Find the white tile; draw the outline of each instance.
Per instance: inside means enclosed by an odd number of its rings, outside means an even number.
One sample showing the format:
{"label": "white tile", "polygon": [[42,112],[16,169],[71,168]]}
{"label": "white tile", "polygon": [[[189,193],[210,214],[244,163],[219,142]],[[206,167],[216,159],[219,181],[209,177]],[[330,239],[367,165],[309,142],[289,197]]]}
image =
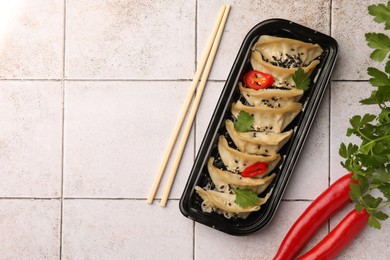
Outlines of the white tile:
{"label": "white tile", "polygon": [[[283,201],[280,205],[273,220],[263,229],[251,235],[242,237],[231,236],[203,225],[195,223],[195,259],[209,259],[213,258],[234,259],[263,259],[261,260],[271,259],[276,253],[284,237],[294,222],[305,209],[310,202],[298,201]],[[316,243],[326,234],[328,226],[324,225],[307,245],[308,249]],[[304,247],[303,251],[307,250]]]}
{"label": "white tile", "polygon": [[0,133],[0,160],[2,180],[0,184],[0,197],[60,197],[61,185],[62,136],[62,87],[61,82],[47,81],[0,81],[0,105],[1,124]]}
{"label": "white tile", "polygon": [[183,217],[178,210],[178,202],[174,201],[165,208],[158,206],[150,206],[143,200],[64,200],[63,236],[62,255],[63,259],[187,259],[192,259],[192,250],[193,222]]}
{"label": "white tile", "polygon": [[62,67],[64,32],[64,1],[40,0],[35,1],[23,0],[16,0],[12,1],[1,1],[0,6],[0,78],[13,79],[58,79],[62,77],[63,65]]}
{"label": "white tile", "polygon": [[[182,107],[183,100],[187,94],[189,82],[68,82],[66,86],[65,96],[64,177],[64,195],[72,197],[117,197],[146,198],[151,186]],[[193,135],[190,135],[170,198],[180,198],[183,189],[193,162]],[[162,189],[165,185],[164,178],[160,191],[157,195],[160,196]]]}
{"label": "white tile", "polygon": [[[366,7],[378,1],[315,0],[289,1],[282,0],[246,1],[241,0],[217,1],[196,0],[184,1],[68,0],[0,1],[0,174],[0,259],[271,259],[289,228],[314,198],[346,171],[340,164],[341,159],[338,153],[340,142],[357,141],[345,135],[351,115],[376,111],[374,107],[360,105],[358,101],[370,94],[371,89],[366,71],[368,66],[382,66],[370,61],[364,34],[370,31],[383,32],[383,24],[375,24]],[[190,172],[193,162],[229,72],[245,35],[257,23],[275,17],[285,18],[333,36],[339,42],[340,52],[332,84],[323,101],[282,201],[273,219],[266,228],[246,237],[234,237],[187,219],[179,211],[179,199]],[[232,7],[218,53],[196,119],[196,125],[190,137],[167,207],[162,209],[158,204],[148,205],[145,201],[187,93],[197,60],[201,56],[220,7],[229,2]],[[389,224],[387,220],[380,231],[367,227],[337,259],[386,259],[390,254],[388,244]],[[315,245],[329,231],[326,223],[303,251]],[[350,204],[329,221],[334,227],[350,209]],[[166,181],[166,175],[157,196],[159,200]],[[65,199],[61,208],[62,187]]]}
{"label": "white tile", "polygon": [[197,153],[203,140],[204,136],[209,124],[221,93],[225,83],[219,82],[209,82],[206,86],[205,90],[202,97],[201,103],[200,103],[196,118],[196,153]]}
{"label": "white tile", "polygon": [[338,178],[347,173],[347,170],[342,167],[340,163],[343,160],[339,154],[340,143],[344,142],[347,146],[350,142],[359,145],[361,141],[356,136],[346,137],[347,130],[350,126],[349,119],[355,115],[360,115],[362,116],[367,113],[374,113],[378,112],[378,108],[374,105],[362,105],[358,102],[364,98],[368,98],[370,95],[372,90],[374,90],[368,82],[333,82],[331,86],[331,120],[330,143],[330,164],[331,182],[334,182]]}
{"label": "white tile", "polygon": [[316,0],[294,1],[291,5],[286,5],[286,1],[282,0],[272,1],[204,1],[198,2],[198,8],[197,47],[198,59],[200,58],[217,17],[219,10],[223,4],[231,3],[231,9],[219,49],[210,76],[211,79],[226,79],[245,36],[255,25],[267,19],[274,18],[282,18],[287,19],[327,34],[329,34],[329,12],[330,14],[329,0]]}
{"label": "white tile", "polygon": [[291,174],[291,178],[283,198],[288,199],[314,199],[328,186],[329,172],[329,112],[329,90],[327,90],[314,120],[300,156],[294,170]]}
{"label": "white tile", "polygon": [[60,200],[16,200],[0,199],[0,234],[0,245],[1,259],[59,259],[60,245]]}
{"label": "white tile", "polygon": [[365,38],[365,33],[370,32],[384,32],[384,26],[373,21],[374,17],[368,14],[367,7],[372,4],[378,4],[378,1],[374,0],[360,1],[352,1],[341,0],[332,2],[332,36],[339,42],[339,56],[336,67],[333,74],[333,79],[344,80],[349,80],[368,79],[367,68],[369,66],[378,65],[371,61],[369,57],[372,50],[367,45]]}
{"label": "white tile", "polygon": [[66,78],[121,79],[165,79],[192,78],[194,69],[194,33],[195,1],[181,1],[177,0],[168,2],[160,0],[149,3],[145,1],[107,1],[103,3],[92,0],[67,0],[66,55]]}

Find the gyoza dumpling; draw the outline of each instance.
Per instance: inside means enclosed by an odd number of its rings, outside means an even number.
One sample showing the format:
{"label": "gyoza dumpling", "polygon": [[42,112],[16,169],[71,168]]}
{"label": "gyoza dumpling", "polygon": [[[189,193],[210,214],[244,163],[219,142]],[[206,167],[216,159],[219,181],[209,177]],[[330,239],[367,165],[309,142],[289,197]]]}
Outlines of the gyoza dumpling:
{"label": "gyoza dumpling", "polygon": [[238,150],[251,154],[255,154],[270,155],[274,154],[280,150],[283,146],[291,137],[293,133],[293,129],[282,133],[266,132],[257,132],[253,131],[249,132],[239,132],[235,129],[234,124],[231,120],[225,120],[225,126],[228,133]]}
{"label": "gyoza dumpling", "polygon": [[272,181],[276,175],[275,173],[269,175],[262,178],[255,178],[241,177],[241,175],[227,171],[224,171],[218,168],[213,165],[214,161],[214,157],[211,157],[208,162],[208,171],[211,178],[217,190],[221,192],[229,193],[232,189],[239,188],[246,189],[250,189],[259,194],[263,192],[269,185]]}
{"label": "gyoza dumpling", "polygon": [[273,154],[269,156],[256,155],[252,155],[245,153],[239,151],[229,147],[228,143],[225,137],[221,135],[218,142],[218,151],[222,161],[227,169],[232,172],[238,173],[243,171],[246,167],[259,162],[267,162],[268,165],[267,170],[265,173],[266,174],[270,173],[277,165],[281,158],[279,154]]}
{"label": "gyoza dumpling", "polygon": [[306,75],[310,75],[314,69],[319,63],[318,57],[322,54],[323,51],[321,47],[317,44],[308,43],[297,40],[285,38],[264,35],[259,38],[257,43],[253,46],[250,60],[253,68],[255,70],[270,74],[274,77],[274,86],[286,88],[291,88],[295,87],[295,84],[291,77],[298,68],[302,68]]}
{"label": "gyoza dumpling", "polygon": [[202,210],[206,212],[210,212],[216,209],[219,209],[224,212],[235,213],[243,213],[257,211],[259,210],[261,205],[265,204],[271,194],[268,192],[264,198],[258,198],[259,204],[255,206],[251,206],[244,208],[240,207],[236,202],[236,194],[224,193],[212,190],[205,190],[198,186],[196,186],[195,189],[196,191],[203,200],[202,206]]}
{"label": "gyoza dumpling", "polygon": [[262,107],[278,108],[282,108],[286,106],[290,103],[299,101],[305,91],[298,89],[294,88],[289,90],[270,88],[261,89],[257,90],[249,88],[244,87],[240,81],[239,83],[239,88],[242,95],[245,99],[251,106]]}
{"label": "gyoza dumpling", "polygon": [[302,104],[298,102],[294,102],[287,105],[283,108],[274,108],[252,107],[243,105],[241,101],[236,101],[238,102],[232,104],[231,113],[237,118],[240,111],[244,111],[254,116],[254,122],[252,126],[256,131],[271,131],[277,133],[281,133],[288,124],[298,115],[302,108]]}
{"label": "gyoza dumpling", "polygon": [[291,68],[306,67],[314,61],[318,57],[322,54],[323,50],[318,44],[309,43],[294,39],[273,36],[267,35],[262,35],[254,46],[253,49],[260,52],[263,56],[264,60],[276,66],[280,67]]}

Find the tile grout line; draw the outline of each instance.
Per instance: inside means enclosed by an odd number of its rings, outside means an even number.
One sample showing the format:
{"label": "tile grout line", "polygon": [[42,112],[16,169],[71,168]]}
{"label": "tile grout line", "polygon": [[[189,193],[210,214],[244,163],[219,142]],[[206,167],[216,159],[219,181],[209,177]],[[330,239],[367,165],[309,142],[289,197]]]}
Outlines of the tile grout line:
{"label": "tile grout line", "polygon": [[[188,78],[189,79],[183,78],[179,78],[161,79],[155,78],[157,79],[126,79],[116,78],[118,79],[112,78],[104,79],[82,78],[79,79],[75,78],[68,78],[64,79],[54,78],[50,79],[30,78],[25,78],[5,79],[1,79],[0,77],[0,82],[5,81],[19,81],[23,82],[28,81],[44,81],[65,82],[190,82],[194,79]],[[208,79],[209,82],[224,82],[227,80],[225,79]],[[360,80],[363,81],[369,81],[367,80]]]}
{"label": "tile grout line", "polygon": [[[328,115],[329,113],[328,120],[329,127],[328,140],[328,187],[330,186],[331,172],[331,159],[330,161],[331,153],[331,133],[332,129],[331,122],[331,114],[332,110],[331,106],[332,104],[331,100],[332,94],[331,96],[332,85],[332,81],[330,81],[329,84],[329,100]],[[330,219],[328,219],[327,224],[327,228],[329,234],[330,231]]]}
{"label": "tile grout line", "polygon": [[[330,158],[331,154],[331,114],[332,110],[331,106],[332,102],[331,103],[332,94],[331,96],[332,84],[332,80],[330,80],[328,84],[329,84],[328,108],[328,115],[329,113],[328,120],[329,127],[328,138],[328,188],[330,185],[330,181],[331,175],[330,170],[331,172],[331,162]],[[330,0],[329,9],[329,33],[331,37],[332,35],[332,23],[333,15],[332,17],[333,8],[333,4],[332,0]],[[328,234],[330,231],[330,219],[328,219],[327,224],[327,228]]]}
{"label": "tile grout line", "polygon": [[[331,111],[332,113],[331,104],[331,94],[332,80],[330,80],[329,83],[329,100],[328,115],[329,113],[328,120],[329,127],[328,140],[328,186],[330,186],[330,177],[331,179],[330,170],[331,170],[330,166],[331,162],[330,158],[331,154],[330,147],[331,149]],[[330,0],[329,9],[329,26],[330,36],[332,36],[332,18],[333,18],[332,14],[333,8],[333,4],[332,0]]]}
{"label": "tile grout line", "polygon": [[330,0],[329,5],[329,33],[331,37],[332,35],[332,21],[333,17],[332,13],[333,9],[333,0]]}
{"label": "tile grout line", "polygon": [[0,197],[0,200],[59,200],[62,198],[58,197]]}
{"label": "tile grout line", "polygon": [[[198,1],[196,0],[195,3],[194,22],[194,54],[195,52],[194,59],[194,66],[195,72],[197,69],[197,29],[198,31],[197,22],[198,3]],[[196,153],[196,149],[197,137],[196,133],[197,127],[197,121],[198,117],[196,113],[195,118],[193,125],[193,132],[194,136],[193,143],[193,161],[195,161]]]}
{"label": "tile grout line", "polygon": [[[194,38],[195,44],[194,42],[195,50],[195,55],[194,60],[195,66],[195,70],[196,72],[197,62],[197,49],[198,33],[197,35],[198,29],[198,25],[197,27],[198,21],[198,0],[195,1],[195,5],[194,20],[195,20],[194,25]],[[196,133],[197,127],[197,117],[198,119],[197,115],[195,118],[194,127],[194,138],[193,145],[194,143],[193,154],[193,161],[195,161],[196,153],[196,149],[197,137]],[[193,221],[192,232],[192,259],[195,260],[195,221]]]}
{"label": "tile grout line", "polygon": [[[120,200],[133,201],[145,201],[148,199],[145,197],[67,197],[63,198],[64,201],[75,200],[107,200],[116,201]],[[181,199],[179,198],[171,198],[168,200],[173,201],[178,201]],[[158,198],[155,200],[159,200],[162,198]]]}
{"label": "tile grout line", "polygon": [[60,206],[60,222],[59,253],[59,259],[61,260],[62,259],[62,255],[63,233],[63,213],[64,195],[63,197],[64,191],[64,143],[65,121],[65,70],[66,46],[66,11],[67,1],[65,0],[63,2],[64,5],[63,10],[64,11],[63,18],[63,49],[62,76],[61,80],[62,84],[62,133],[61,140],[62,146],[61,169],[61,183]]}
{"label": "tile grout line", "polygon": [[[19,81],[23,82],[28,81],[43,81],[66,82],[189,82],[193,80],[193,79],[188,78],[188,79],[183,78],[162,79],[119,79],[121,78],[116,79],[112,78],[108,79],[97,79],[87,78],[79,79],[73,78],[50,79],[28,78],[25,79],[21,78],[16,78],[14,79],[0,79],[0,82],[5,81]],[[369,82],[369,80],[367,79],[332,79],[333,82]],[[227,79],[208,79],[208,82],[225,83]]]}
{"label": "tile grout line", "polygon": [[[145,201],[148,199],[145,197],[0,197],[0,200],[56,200],[60,201],[79,200],[88,200],[115,201],[121,200],[132,201]],[[178,201],[181,199],[179,198],[171,198],[168,200],[173,201]]]}

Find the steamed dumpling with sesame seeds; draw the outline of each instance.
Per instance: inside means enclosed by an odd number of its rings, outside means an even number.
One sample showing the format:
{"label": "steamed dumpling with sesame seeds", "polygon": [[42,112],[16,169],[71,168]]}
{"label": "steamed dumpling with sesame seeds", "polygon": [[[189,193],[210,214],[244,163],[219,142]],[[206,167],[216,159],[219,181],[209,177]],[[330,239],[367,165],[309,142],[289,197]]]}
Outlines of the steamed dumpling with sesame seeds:
{"label": "steamed dumpling with sesame seeds", "polygon": [[302,68],[306,75],[310,75],[315,68],[320,62],[317,58],[323,53],[323,49],[317,44],[308,43],[293,39],[272,36],[266,35],[262,35],[253,47],[250,61],[253,68],[255,70],[261,71],[272,75],[274,79],[274,86],[289,89],[296,87],[292,77],[297,68]]}
{"label": "steamed dumpling with sesame seeds", "polygon": [[240,81],[239,84],[239,88],[240,92],[249,105],[259,107],[282,108],[293,102],[298,102],[303,95],[304,91],[299,89],[293,88],[289,90],[285,90],[272,88],[267,88],[259,90],[255,90],[250,88],[244,87]]}
{"label": "steamed dumpling with sesame seeds", "polygon": [[277,153],[292,136],[294,130],[290,130],[282,133],[266,132],[258,132],[254,131],[244,132],[240,132],[235,129],[234,124],[231,120],[225,120],[225,127],[230,137],[235,145],[239,151],[244,152],[251,154],[266,155],[271,155]]}
{"label": "steamed dumpling with sesame seeds", "polygon": [[228,143],[225,137],[221,135],[218,142],[218,151],[222,161],[227,169],[229,171],[238,173],[243,171],[247,166],[254,164],[258,162],[264,162],[268,163],[268,168],[264,174],[268,174],[274,169],[281,159],[281,156],[278,154],[273,154],[268,156],[258,155],[253,155],[241,152],[233,148],[229,147]]}
{"label": "steamed dumpling with sesame seeds", "polygon": [[214,166],[214,159],[215,158],[211,157],[208,162],[207,167],[211,178],[217,190],[221,192],[230,193],[231,190],[236,188],[245,189],[250,189],[259,194],[263,192],[270,184],[275,177],[277,177],[275,173],[269,175],[263,176],[260,178],[247,178],[243,177],[239,174],[233,173],[229,171],[222,170]]}
{"label": "steamed dumpling with sesame seeds", "polygon": [[262,198],[258,198],[258,204],[255,206],[242,207],[236,203],[236,194],[226,193],[219,192],[214,190],[206,190],[196,185],[195,190],[199,196],[204,200],[201,205],[204,212],[209,212],[216,211],[222,213],[227,218],[235,217],[246,218],[251,212],[258,211],[263,204],[267,201],[270,196],[270,193],[268,193]]}
{"label": "steamed dumpling with sesame seeds", "polygon": [[253,107],[244,105],[241,101],[238,101],[232,104],[231,112],[236,119],[240,111],[244,111],[253,116],[254,118],[254,122],[252,126],[256,131],[271,131],[277,133],[281,133],[292,121],[299,113],[302,109],[302,104],[298,102],[293,102],[287,105],[283,108],[273,108]]}

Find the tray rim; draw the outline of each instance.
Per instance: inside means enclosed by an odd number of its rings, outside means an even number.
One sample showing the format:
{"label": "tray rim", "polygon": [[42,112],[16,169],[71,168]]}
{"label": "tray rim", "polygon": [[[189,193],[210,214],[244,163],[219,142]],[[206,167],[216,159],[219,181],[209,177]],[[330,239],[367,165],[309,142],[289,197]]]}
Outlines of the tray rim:
{"label": "tray rim", "polygon": [[[263,21],[254,26],[246,35],[242,43],[225,83],[200,146],[188,179],[182,194],[179,205],[181,213],[188,218],[231,235],[248,235],[265,227],[271,220],[280,204],[281,200],[303,147],[329,82],[331,74],[336,62],[338,54],[338,42],[332,37],[289,20],[278,18],[271,18]],[[206,217],[204,213],[200,215],[189,207],[189,193],[194,193],[193,188],[201,176],[201,171],[195,172],[197,165],[201,165],[205,166],[209,157],[204,155],[210,155],[212,148],[210,145],[210,140],[215,140],[219,134],[217,129],[215,129],[215,125],[221,125],[227,109],[231,106],[231,102],[225,102],[231,99],[236,87],[240,72],[242,71],[254,41],[260,37],[259,30],[265,29],[277,25],[282,30],[289,30],[293,33],[297,34],[298,29],[306,33],[311,36],[307,41],[313,41],[312,38],[319,38],[327,41],[327,51],[329,52],[325,60],[322,62],[321,71],[315,83],[316,90],[310,98],[310,103],[305,106],[306,111],[300,120],[305,124],[299,126],[297,133],[293,133],[300,138],[289,150],[293,150],[293,155],[288,154],[290,157],[286,165],[283,165],[282,173],[279,177],[272,190],[271,198],[266,204],[267,209],[261,218],[251,225],[245,226],[224,225]],[[321,45],[322,42],[314,41]]]}

